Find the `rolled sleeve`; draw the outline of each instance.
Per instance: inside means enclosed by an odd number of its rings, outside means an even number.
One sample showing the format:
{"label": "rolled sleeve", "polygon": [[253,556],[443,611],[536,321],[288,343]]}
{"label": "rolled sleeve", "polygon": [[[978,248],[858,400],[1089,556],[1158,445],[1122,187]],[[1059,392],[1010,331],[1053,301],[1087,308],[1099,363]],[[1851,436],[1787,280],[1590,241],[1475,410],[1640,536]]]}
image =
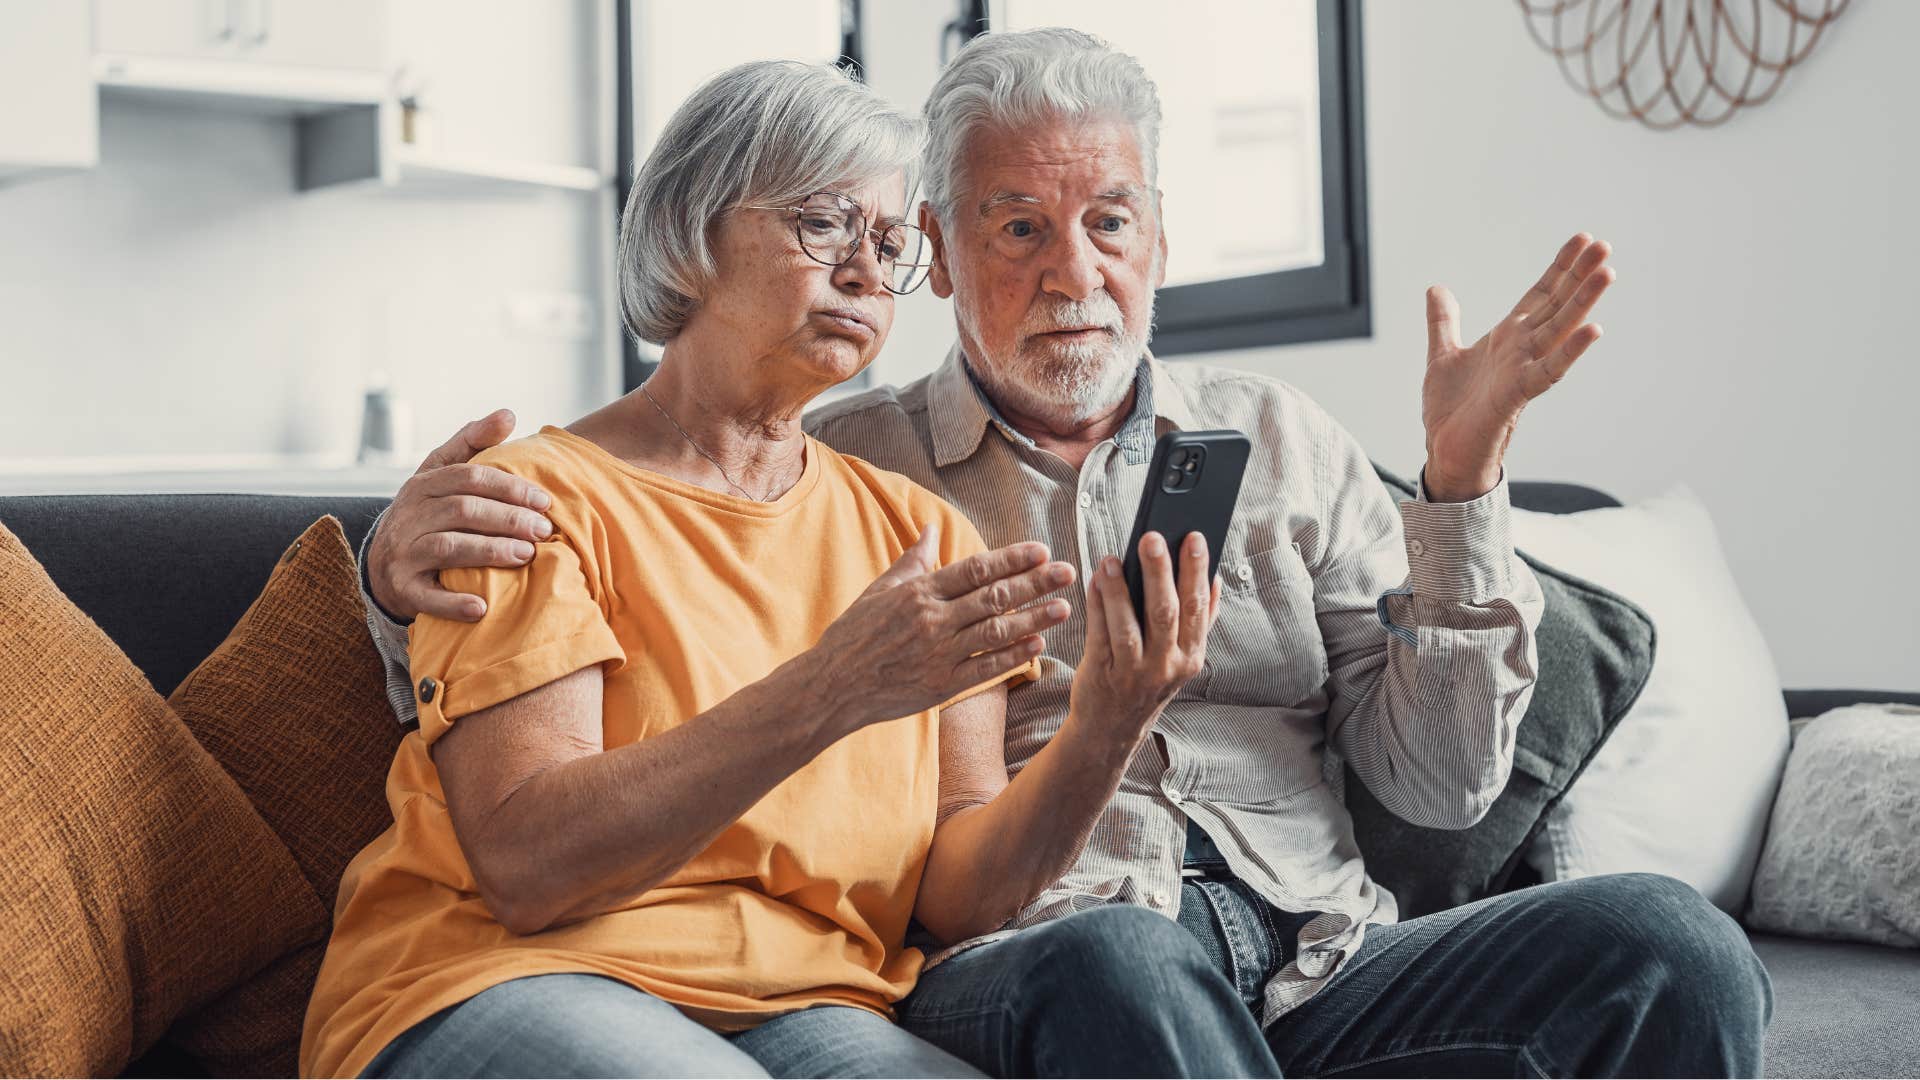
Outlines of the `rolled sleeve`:
{"label": "rolled sleeve", "polygon": [[517,569],[485,568],[442,571],[441,581],[449,590],[479,594],[487,603],[487,614],[475,624],[423,614],[410,627],[409,649],[412,690],[423,741],[431,745],[461,716],[486,709],[598,663],[624,662],[625,655],[589,584],[576,551],[561,533],[536,544],[533,561]]}

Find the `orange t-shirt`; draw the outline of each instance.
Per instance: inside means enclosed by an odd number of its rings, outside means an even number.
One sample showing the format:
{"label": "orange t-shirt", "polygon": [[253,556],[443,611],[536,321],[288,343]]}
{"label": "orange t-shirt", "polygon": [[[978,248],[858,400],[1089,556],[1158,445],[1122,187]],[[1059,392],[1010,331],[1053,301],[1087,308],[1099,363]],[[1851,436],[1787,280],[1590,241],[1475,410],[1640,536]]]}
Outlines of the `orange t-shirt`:
{"label": "orange t-shirt", "polygon": [[942,565],[983,549],[978,533],[960,513],[925,489],[809,438],[801,480],[775,503],[759,503],[714,492],[629,465],[576,434],[548,427],[475,458],[536,482],[551,495],[554,532],[525,567],[443,572],[445,586],[485,597],[489,613],[475,624],[422,616],[410,629],[411,676],[438,684],[431,701],[419,700],[420,729],[402,740],[386,788],[396,823],[358,855],[343,875],[331,940],[307,1014],[301,1054],[302,1075],[357,1075],[392,1039],[435,1012],[512,978],[568,971],[603,974],[657,996],[717,1030],[739,1030],[786,1011],[821,1005],[852,1005],[884,1015],[913,987],[923,957],[902,945],[934,828],[938,781],[937,709],[846,736],[768,793],[709,847],[663,883],[592,919],[516,937],[490,917],[457,841],[428,747],[457,720],[597,663],[604,673],[603,745],[610,750],[681,725],[815,644],[824,629],[933,522],[940,523]]}

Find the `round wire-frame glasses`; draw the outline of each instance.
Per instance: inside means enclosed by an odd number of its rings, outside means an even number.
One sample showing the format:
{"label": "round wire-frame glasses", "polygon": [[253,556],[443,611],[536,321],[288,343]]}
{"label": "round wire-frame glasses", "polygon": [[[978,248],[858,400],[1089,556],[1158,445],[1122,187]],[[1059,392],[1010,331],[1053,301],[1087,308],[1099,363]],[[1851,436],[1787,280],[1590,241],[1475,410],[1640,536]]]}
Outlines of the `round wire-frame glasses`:
{"label": "round wire-frame glasses", "polygon": [[830,266],[842,266],[854,259],[864,238],[870,237],[883,274],[882,285],[899,296],[914,292],[930,274],[932,244],[922,229],[898,222],[880,229],[868,229],[866,215],[857,202],[836,192],[820,191],[805,197],[788,206],[745,204],[745,208],[788,212],[793,215],[796,236],[804,252],[815,261]]}

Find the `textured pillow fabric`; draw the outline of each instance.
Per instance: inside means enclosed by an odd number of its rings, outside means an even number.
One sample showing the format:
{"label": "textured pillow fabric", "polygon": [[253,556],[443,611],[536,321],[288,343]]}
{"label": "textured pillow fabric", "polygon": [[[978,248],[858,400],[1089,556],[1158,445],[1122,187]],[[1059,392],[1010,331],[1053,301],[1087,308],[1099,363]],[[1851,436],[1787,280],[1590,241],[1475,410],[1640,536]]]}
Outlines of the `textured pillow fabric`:
{"label": "textured pillow fabric", "polygon": [[199,740],[234,779],[298,861],[321,900],[331,909],[344,868],[361,849],[393,823],[385,795],[386,776],[404,731],[396,724],[385,691],[385,670],[367,630],[354,557],[336,517],[321,517],[288,547],[257,598],[215,651],[185,677],[168,702]]}
{"label": "textured pillow fabric", "polygon": [[329,917],[291,857],[237,788],[110,639],[63,595],[16,537],[0,525],[0,759],[0,1013],[0,1075],[115,1075],[156,1041],[171,1023],[300,945],[325,938]]}
{"label": "textured pillow fabric", "polygon": [[[264,588],[221,645],[183,680],[168,702],[236,782],[291,852],[322,902],[331,910],[344,868],[359,851],[393,822],[383,789],[396,745],[405,732],[396,725],[384,691],[384,671],[365,624],[353,554],[335,517],[319,519],[288,547]],[[316,946],[283,958],[251,983],[236,989],[178,1027],[172,1037],[217,1075],[293,1075],[305,1011],[324,949]]]}
{"label": "textured pillow fabric", "polygon": [[[1480,822],[1465,830],[1435,830],[1406,823],[1379,803],[1349,767],[1345,780],[1345,801],[1354,819],[1355,835],[1371,876],[1395,895],[1402,918],[1414,918],[1504,891],[1549,809],[1570,785],[1638,696],[1653,662],[1654,628],[1645,613],[1619,596],[1544,564],[1522,551],[1521,556],[1538,578],[1546,603],[1537,638],[1539,671],[1534,694],[1516,735],[1515,767],[1507,787]],[[1413,497],[1412,486],[1381,470],[1381,477],[1398,500]]]}
{"label": "textured pillow fabric", "polygon": [[1848,939],[1904,947],[1920,946],[1920,782],[1920,707],[1860,704],[1799,722],[1771,816],[1771,823],[1754,880],[1748,923],[1752,928],[1809,937]]}
{"label": "textured pillow fabric", "polygon": [[1546,881],[1632,871],[1658,872],[1688,882],[1723,910],[1738,915],[1744,907],[1772,801],[1787,754],[1788,728],[1779,679],[1762,635],[1735,586],[1708,514],[1691,492],[1682,487],[1642,504],[1566,515],[1514,514],[1512,529],[1516,544],[1633,599],[1651,614],[1660,631],[1660,654],[1640,700],[1551,815],[1529,858]]}

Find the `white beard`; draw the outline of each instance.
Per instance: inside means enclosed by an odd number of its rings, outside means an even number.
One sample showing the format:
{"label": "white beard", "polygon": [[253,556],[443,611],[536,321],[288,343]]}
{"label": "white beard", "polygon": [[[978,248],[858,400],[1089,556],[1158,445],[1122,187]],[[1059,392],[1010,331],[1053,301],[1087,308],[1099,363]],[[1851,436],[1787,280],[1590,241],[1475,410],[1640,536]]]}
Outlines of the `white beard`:
{"label": "white beard", "polygon": [[[1133,385],[1138,365],[1145,354],[1146,336],[1127,334],[1117,305],[1103,292],[1080,304],[1062,303],[1050,311],[1030,313],[1020,331],[1014,356],[970,356],[972,367],[992,398],[1018,412],[1053,425],[1071,427],[1117,409]],[[1109,334],[1084,343],[1051,344],[1034,340],[1036,335],[1061,326],[1080,324],[1105,325]],[[955,307],[962,328],[976,343],[982,339],[964,304]],[[1147,326],[1152,326],[1152,297],[1150,293]]]}

